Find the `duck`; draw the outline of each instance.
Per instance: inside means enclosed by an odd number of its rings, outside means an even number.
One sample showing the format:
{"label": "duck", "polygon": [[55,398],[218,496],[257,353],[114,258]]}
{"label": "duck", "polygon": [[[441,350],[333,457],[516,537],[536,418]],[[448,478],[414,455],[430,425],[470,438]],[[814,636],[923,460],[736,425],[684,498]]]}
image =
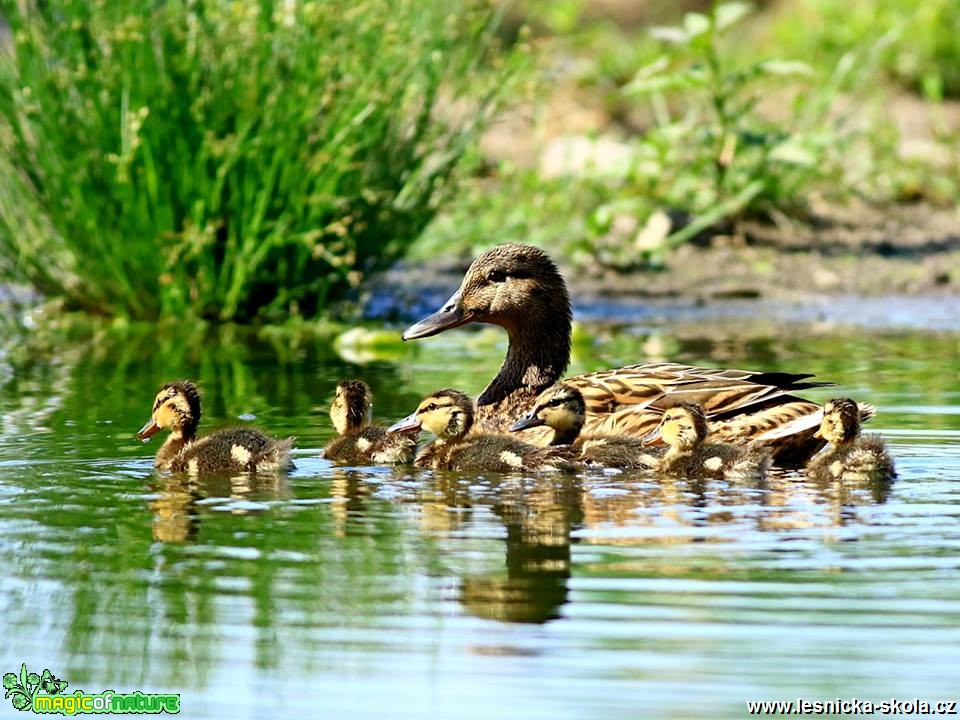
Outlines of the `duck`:
{"label": "duck", "polygon": [[546,426],[553,431],[550,447],[564,448],[565,455],[570,460],[587,467],[626,469],[651,469],[657,465],[659,455],[663,454],[664,446],[648,446],[639,438],[627,436],[597,435],[585,435],[581,433],[586,417],[586,405],[582,394],[576,386],[561,382],[548,389],[536,399],[533,408],[510,427],[510,432],[519,432],[533,427]]}
{"label": "duck", "polygon": [[268,437],[256,429],[243,427],[223,429],[198,438],[197,429],[201,419],[201,396],[196,384],[188,380],[174,380],[163,385],[156,395],[150,418],[136,434],[137,439],[145,442],[162,429],[170,430],[170,435],[155,455],[155,468],[177,472],[186,472],[192,475],[209,473],[268,472],[284,471],[291,467],[289,455],[295,441],[294,437],[280,440]]}
{"label": "duck", "polygon": [[888,483],[893,481],[897,475],[894,462],[882,438],[874,434],[861,436],[861,414],[859,404],[851,398],[841,397],[828,400],[823,407],[823,418],[817,434],[831,445],[827,450],[813,458],[807,465],[807,475],[816,480],[823,481],[845,480]]}
{"label": "duck", "polygon": [[413,461],[417,447],[416,434],[396,433],[388,434],[385,426],[371,424],[372,408],[372,394],[368,385],[360,380],[345,380],[338,383],[330,410],[330,419],[338,435],[327,444],[323,452],[323,458],[354,464],[366,463],[389,464],[408,464]]}
{"label": "duck", "polygon": [[529,444],[509,435],[483,432],[472,434],[475,415],[475,402],[464,393],[453,389],[441,389],[425,397],[414,412],[388,428],[388,433],[403,433],[425,429],[435,434],[436,438],[419,452],[414,462],[414,466],[433,469],[478,472],[549,472],[573,470],[572,466],[559,454],[550,449]]}
{"label": "duck", "polygon": [[[815,433],[821,417],[821,405],[798,396],[796,392],[829,384],[810,380],[812,373],[767,372],[708,368],[669,362],[654,362],[598,371],[566,378],[564,382],[580,390],[586,403],[585,434],[645,437],[657,428],[665,411],[681,402],[698,403],[712,422],[717,439],[737,445],[759,442],[770,447],[777,463],[799,468],[826,443]],[[401,336],[406,341],[426,338],[473,322],[501,326],[508,334],[508,348],[501,369],[477,398],[475,426],[484,432],[503,432],[530,411],[539,395],[562,378],[570,361],[572,320],[570,296],[564,279],[553,260],[541,248],[512,242],[491,248],[474,258],[455,293],[436,311],[407,328]],[[519,436],[529,443],[547,445],[552,433],[545,428],[531,428]]]}
{"label": "duck", "polygon": [[660,425],[655,431],[667,445],[667,451],[655,466],[658,472],[665,475],[695,479],[712,478],[746,478],[763,479],[770,462],[770,452],[759,445],[739,447],[721,442],[707,442],[710,430],[706,416],[702,408],[694,403],[680,403],[664,412]]}

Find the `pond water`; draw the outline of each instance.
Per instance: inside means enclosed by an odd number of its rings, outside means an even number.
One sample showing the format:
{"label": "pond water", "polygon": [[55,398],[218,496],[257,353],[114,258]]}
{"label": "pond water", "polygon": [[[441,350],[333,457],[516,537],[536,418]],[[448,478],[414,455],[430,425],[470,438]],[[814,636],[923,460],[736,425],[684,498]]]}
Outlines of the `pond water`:
{"label": "pond water", "polygon": [[[901,475],[891,489],[819,487],[797,475],[773,475],[764,486],[653,480],[624,474],[547,477],[450,475],[401,469],[335,467],[316,455],[331,434],[326,414],[337,379],[362,376],[374,387],[378,421],[399,419],[428,391],[450,385],[476,394],[498,368],[506,338],[496,329],[451,332],[419,343],[353,346],[277,333],[118,327],[75,340],[8,340],[0,354],[0,610],[3,620],[2,673],[48,668],[74,690],[180,692],[184,717],[503,718],[743,717],[747,700],[960,699],[960,330],[845,326],[815,318],[755,322],[691,316],[670,325],[654,312],[639,323],[585,325],[570,372],[666,358],[689,363],[813,372],[839,385],[806,394],[818,400],[844,393],[879,405],[872,428],[888,438]],[[150,446],[132,441],[161,382],[175,377],[195,377],[205,390],[205,428],[250,420],[276,436],[297,435],[296,469],[288,478],[191,480],[154,473]]]}

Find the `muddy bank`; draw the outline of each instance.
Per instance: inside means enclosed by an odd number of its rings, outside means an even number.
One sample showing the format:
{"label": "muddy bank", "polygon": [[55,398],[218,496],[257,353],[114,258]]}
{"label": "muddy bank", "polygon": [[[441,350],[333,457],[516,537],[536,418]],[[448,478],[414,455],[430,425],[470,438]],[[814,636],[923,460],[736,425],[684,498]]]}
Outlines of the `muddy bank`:
{"label": "muddy bank", "polygon": [[[639,322],[657,319],[765,318],[785,322],[823,321],[866,326],[922,327],[932,329],[960,329],[960,213],[918,205],[883,213],[865,210],[853,218],[838,214],[820,226],[751,227],[739,237],[716,237],[704,244],[687,244],[670,255],[665,269],[621,274],[589,266],[576,268],[554,253],[568,279],[578,317],[590,321]],[[404,322],[435,310],[456,289],[471,256],[403,264],[370,283],[364,299],[364,317]]]}

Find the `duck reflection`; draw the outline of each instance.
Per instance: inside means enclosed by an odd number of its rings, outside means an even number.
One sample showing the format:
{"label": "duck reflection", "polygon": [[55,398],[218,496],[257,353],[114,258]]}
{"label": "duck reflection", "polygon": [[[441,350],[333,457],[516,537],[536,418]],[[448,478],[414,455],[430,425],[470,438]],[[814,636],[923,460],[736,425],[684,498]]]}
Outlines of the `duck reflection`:
{"label": "duck reflection", "polygon": [[[559,616],[560,607],[567,602],[568,584],[571,573],[571,531],[580,524],[582,516],[580,501],[581,483],[576,477],[524,478],[490,476],[479,485],[476,478],[470,479],[449,474],[439,474],[435,476],[434,493],[424,510],[430,530],[454,530],[468,520],[477,505],[484,505],[499,519],[505,530],[505,571],[463,576],[460,582],[460,600],[465,610],[479,617],[508,622],[543,623]],[[446,509],[446,521],[441,521],[441,501]]]}
{"label": "duck reflection", "polygon": [[152,532],[154,541],[165,543],[185,543],[197,538],[204,515],[197,503],[213,498],[223,498],[225,502],[237,501],[227,507],[232,515],[249,515],[263,512],[264,508],[243,501],[274,500],[289,497],[290,493],[285,476],[278,474],[255,475],[251,474],[191,476],[185,473],[157,474],[149,487],[158,494],[148,505],[153,513]]}

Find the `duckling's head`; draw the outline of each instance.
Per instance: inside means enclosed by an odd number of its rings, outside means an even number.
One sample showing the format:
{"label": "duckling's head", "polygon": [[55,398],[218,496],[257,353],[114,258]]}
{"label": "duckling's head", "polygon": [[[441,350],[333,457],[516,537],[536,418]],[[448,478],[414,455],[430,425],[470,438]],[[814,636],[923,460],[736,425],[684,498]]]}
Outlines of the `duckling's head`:
{"label": "duckling's head", "polygon": [[156,395],[150,420],[143,426],[137,434],[138,439],[145,441],[161,429],[170,429],[174,434],[189,438],[194,436],[201,417],[201,403],[199,391],[195,384],[186,380],[176,380],[164,384]]}
{"label": "duckling's head", "polygon": [[860,409],[856,401],[849,398],[837,398],[826,401],[823,410],[824,416],[820,428],[817,433],[822,438],[833,444],[853,441],[860,434]]}
{"label": "duckling's head", "polygon": [[697,447],[707,437],[709,430],[706,418],[701,407],[694,404],[682,403],[666,410],[663,414],[659,429],[660,435],[666,444],[677,450],[691,450]]}
{"label": "duckling's head", "polygon": [[332,423],[338,434],[360,430],[370,424],[372,417],[372,396],[369,388],[363,381],[340,381],[336,387],[335,396],[330,409],[330,416]]}
{"label": "duckling's head", "polygon": [[586,414],[585,402],[582,393],[574,386],[564,383],[559,383],[545,390],[536,400],[532,409],[510,427],[510,431],[518,431],[533,427],[545,425],[562,435],[576,437],[584,425]]}
{"label": "duckling's head", "polygon": [[538,326],[545,329],[557,326],[569,335],[571,316],[569,295],[564,281],[553,261],[539,248],[521,244],[505,244],[493,248],[479,255],[469,267],[457,292],[436,312],[407,329],[402,336],[404,340],[427,337],[455,327],[474,322],[501,325],[509,331]]}
{"label": "duckling's head", "polygon": [[445,441],[461,438],[468,433],[474,421],[474,403],[466,394],[450,389],[444,389],[429,395],[420,402],[416,411],[387,429],[389,433],[407,432],[413,429],[423,428],[433,433],[440,439]]}

